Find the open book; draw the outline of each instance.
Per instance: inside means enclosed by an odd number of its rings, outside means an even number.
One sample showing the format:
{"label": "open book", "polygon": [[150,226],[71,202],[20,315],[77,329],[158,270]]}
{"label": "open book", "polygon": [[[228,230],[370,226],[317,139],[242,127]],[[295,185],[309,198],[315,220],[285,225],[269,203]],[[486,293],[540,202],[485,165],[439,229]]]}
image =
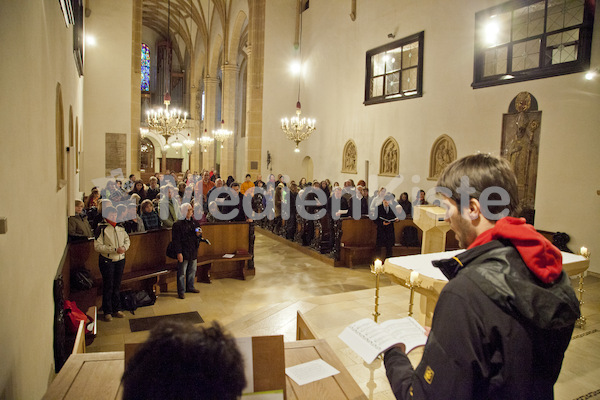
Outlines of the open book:
{"label": "open book", "polygon": [[387,219],[382,217],[380,217],[378,218],[386,222],[394,222],[398,220],[398,218]]}
{"label": "open book", "polygon": [[417,347],[425,345],[427,338],[425,329],[415,320],[411,317],[391,320],[378,324],[371,319],[367,318],[358,321],[348,326],[344,330],[338,337],[343,341],[356,353],[360,356],[368,363],[372,363],[377,357],[381,353],[395,345],[401,343],[405,344],[407,353]]}

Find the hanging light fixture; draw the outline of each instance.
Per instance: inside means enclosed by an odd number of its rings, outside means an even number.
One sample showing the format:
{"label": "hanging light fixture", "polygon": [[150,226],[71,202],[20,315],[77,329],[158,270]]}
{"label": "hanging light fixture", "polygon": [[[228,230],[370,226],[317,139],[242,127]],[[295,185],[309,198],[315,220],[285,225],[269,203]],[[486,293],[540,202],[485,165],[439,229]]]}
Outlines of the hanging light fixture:
{"label": "hanging light fixture", "polygon": [[[165,108],[147,112],[147,120],[148,128],[164,137],[165,141],[168,141],[169,137],[178,133],[186,126],[187,112],[182,113],[181,110],[173,109],[169,110],[169,106],[171,101],[171,97],[169,92],[170,80],[170,64],[169,66],[169,70],[166,76],[168,77],[166,87],[166,91],[164,95],[164,100]],[[170,43],[170,2],[169,0],[168,7],[167,42]],[[170,52],[170,44],[169,44],[169,50]]]}
{"label": "hanging light fixture", "polygon": [[300,94],[302,71],[301,41],[302,37],[302,12],[300,12],[300,27],[299,44],[300,64],[298,76],[298,96],[296,106],[296,115],[290,118],[283,118],[281,121],[281,128],[288,139],[294,141],[296,145],[295,152],[299,152],[299,144],[303,141],[307,139],[316,128],[315,123],[315,119],[301,117],[301,109]]}
{"label": "hanging light fixture", "polygon": [[200,138],[198,138],[198,142],[199,142],[203,150],[203,152],[207,152],[207,148],[213,143],[214,139],[213,137],[208,136],[206,128],[204,131],[204,135]]}
{"label": "hanging light fixture", "polygon": [[214,140],[221,143],[221,148],[223,148],[223,142],[229,138],[233,135],[233,132],[225,129],[224,126],[224,120],[222,120],[221,123],[221,128],[215,131],[213,131]]}
{"label": "hanging light fixture", "polygon": [[188,133],[187,138],[182,142],[187,146],[185,147],[191,148],[195,143],[195,142],[191,137],[191,135],[192,134]]}

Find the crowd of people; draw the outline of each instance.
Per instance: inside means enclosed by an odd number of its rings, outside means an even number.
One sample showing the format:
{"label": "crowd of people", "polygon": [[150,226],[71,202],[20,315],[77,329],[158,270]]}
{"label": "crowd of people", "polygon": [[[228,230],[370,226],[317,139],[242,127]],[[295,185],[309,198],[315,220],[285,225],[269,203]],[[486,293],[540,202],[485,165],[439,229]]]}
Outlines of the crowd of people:
{"label": "crowd of people", "polygon": [[419,191],[415,202],[410,202],[408,192],[403,192],[398,199],[384,187],[371,193],[364,180],[360,180],[356,185],[351,178],[341,185],[328,179],[310,182],[303,178],[297,183],[281,174],[277,176],[270,174],[265,182],[259,174],[254,182],[248,173],[241,184],[231,175],[225,180],[212,171],[204,171],[200,174],[193,174],[188,171],[179,179],[176,174],[155,174],[145,183],[132,174],[126,182],[110,179],[103,188],[94,187],[84,201],[76,200],[76,215],[69,217],[69,236],[71,240],[91,238],[95,229],[104,219],[102,210],[112,206],[117,209],[116,222],[121,223],[127,234],[172,227],[175,222],[183,218],[180,212],[181,205],[188,202],[193,208],[193,218],[200,224],[207,222],[260,220],[270,226],[288,226],[283,221],[291,220],[285,236],[293,236],[298,200],[304,200],[306,213],[310,215],[325,214],[335,219],[345,216],[359,218],[369,214],[375,221],[378,210],[386,196],[396,216],[400,218],[411,217],[413,205],[427,204],[424,191]]}

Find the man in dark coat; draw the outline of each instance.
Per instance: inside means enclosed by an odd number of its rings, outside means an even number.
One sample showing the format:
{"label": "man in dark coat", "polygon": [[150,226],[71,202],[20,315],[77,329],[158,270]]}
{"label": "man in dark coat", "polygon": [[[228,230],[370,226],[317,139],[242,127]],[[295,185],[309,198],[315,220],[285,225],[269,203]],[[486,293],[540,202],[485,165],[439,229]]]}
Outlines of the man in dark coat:
{"label": "man in dark coat", "polygon": [[437,186],[447,210],[446,218],[465,251],[450,259],[432,262],[449,278],[449,283],[443,288],[435,309],[431,329],[420,364],[414,369],[400,345],[385,352],[384,362],[388,379],[397,399],[553,399],[553,386],[559,375],[565,351],[569,343],[575,322],[580,315],[578,302],[567,275],[562,269],[561,252],[522,219],[505,215],[518,215],[517,181],[508,161],[485,154],[476,154],[456,161],[448,166],[439,179]]}
{"label": "man in dark coat", "polygon": [[198,223],[193,217],[194,211],[192,206],[188,203],[181,204],[181,214],[186,216],[182,219],[177,221],[173,224],[172,231],[172,238],[173,248],[177,256],[178,263],[177,278],[177,285],[178,295],[180,299],[185,299],[185,292],[199,293],[199,290],[194,287],[197,265],[197,255],[200,241],[210,244],[208,240],[202,238],[202,231]]}
{"label": "man in dark coat", "polygon": [[392,195],[387,194],[384,198],[381,205],[378,206],[377,213],[377,219],[374,221],[377,226],[377,233],[376,246],[380,254],[380,247],[385,247],[386,251],[385,259],[392,256],[392,250],[395,243],[395,238],[394,223],[397,219],[392,207],[391,203],[393,199]]}

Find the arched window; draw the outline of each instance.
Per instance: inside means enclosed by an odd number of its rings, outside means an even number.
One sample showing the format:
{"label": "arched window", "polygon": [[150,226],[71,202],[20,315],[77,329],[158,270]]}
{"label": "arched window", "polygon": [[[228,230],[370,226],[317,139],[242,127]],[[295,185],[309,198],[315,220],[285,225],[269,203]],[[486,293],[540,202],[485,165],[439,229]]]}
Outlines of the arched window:
{"label": "arched window", "polygon": [[150,89],[149,84],[150,86],[150,49],[146,44],[142,43],[141,50],[141,91],[149,91]]}
{"label": "arched window", "polygon": [[140,169],[147,172],[150,171],[154,171],[154,159],[155,155],[154,146],[151,141],[147,138],[142,138],[140,144]]}

